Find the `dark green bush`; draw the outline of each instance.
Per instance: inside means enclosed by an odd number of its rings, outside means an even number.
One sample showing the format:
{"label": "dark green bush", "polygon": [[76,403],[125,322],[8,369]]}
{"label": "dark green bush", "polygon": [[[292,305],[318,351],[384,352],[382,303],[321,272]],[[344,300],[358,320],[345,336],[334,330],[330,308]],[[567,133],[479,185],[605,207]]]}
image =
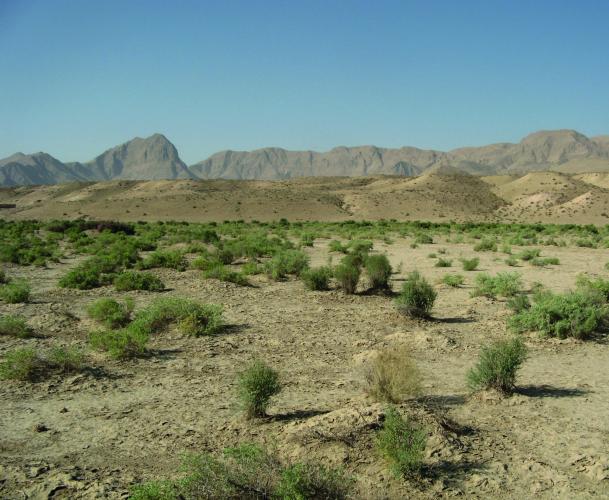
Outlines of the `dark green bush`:
{"label": "dark green bush", "polygon": [[336,240],[332,240],[329,244],[329,248],[328,246],[330,252],[348,253],[349,249],[346,245],[343,245],[340,241]]}
{"label": "dark green bush", "polygon": [[178,250],[156,250],[137,264],[137,269],[168,268],[183,271],[187,269],[187,263],[182,252]]}
{"label": "dark green bush", "polygon": [[114,329],[124,326],[129,323],[132,310],[134,305],[132,300],[125,301],[125,304],[121,304],[115,300],[110,298],[101,298],[92,303],[87,310],[89,317],[97,321],[108,328]]}
{"label": "dark green bush", "polygon": [[281,389],[278,372],[271,368],[261,361],[253,361],[238,377],[238,395],[247,418],[264,417],[266,413],[270,398],[278,393]]}
{"label": "dark green bush", "polygon": [[353,294],[356,292],[361,272],[359,267],[353,264],[347,263],[340,263],[334,270],[334,276],[340,289],[341,289],[348,294]]}
{"label": "dark green bush", "polygon": [[301,277],[307,289],[312,290],[328,290],[329,286],[329,282],[333,274],[331,269],[328,267],[320,267],[318,268],[313,268],[309,269],[302,273]]}
{"label": "dark green bush", "polygon": [[516,375],[519,368],[526,358],[526,348],[520,337],[516,337],[510,340],[500,341],[488,346],[482,348],[478,362],[467,374],[468,383],[471,389],[475,390],[492,388],[504,393],[508,393],[512,391],[515,385]]}
{"label": "dark green bush", "polygon": [[0,318],[0,336],[11,336],[21,338],[28,338],[34,336],[33,331],[26,322],[26,319],[20,316],[10,315],[2,315]]}
{"label": "dark green bush", "polygon": [[153,274],[148,272],[129,271],[124,271],[114,277],[113,284],[117,291],[128,291],[137,290],[154,291],[156,292],[165,290],[165,285],[160,279]]}
{"label": "dark green bush", "polygon": [[280,280],[285,279],[287,275],[301,276],[299,275],[308,268],[309,258],[304,252],[297,250],[285,250],[276,254],[271,260],[267,262],[265,267],[268,276],[274,280]]}
{"label": "dark green bush", "polygon": [[25,303],[29,301],[31,289],[28,283],[24,280],[16,280],[0,286],[0,298],[6,302],[11,304],[18,303]]}
{"label": "dark green bush", "polygon": [[451,267],[452,265],[452,260],[448,259],[441,258],[437,260],[435,264],[435,267]]}
{"label": "dark green bush", "polygon": [[486,273],[482,273],[476,276],[475,287],[471,296],[485,296],[491,298],[496,298],[497,296],[510,297],[519,294],[522,289],[521,277],[518,273],[500,272],[494,277]]}
{"label": "dark green bush", "polygon": [[238,272],[233,271],[225,267],[225,265],[219,263],[214,266],[203,272],[203,277],[206,279],[216,279],[221,281],[234,283],[241,286],[249,286],[250,284],[245,274]]}
{"label": "dark green bush", "polygon": [[475,257],[475,258],[469,259],[465,259],[465,258],[461,259],[463,270],[468,271],[472,271],[476,270],[479,264],[479,258]]}
{"label": "dark green bush", "polygon": [[386,255],[370,255],[365,258],[364,263],[364,267],[370,283],[371,288],[378,290],[388,289],[389,285],[389,281],[392,271],[391,265]]}
{"label": "dark green bush", "polygon": [[433,307],[437,294],[433,288],[416,270],[407,275],[401,291],[395,300],[395,304],[399,312],[408,316],[417,317],[428,317]]}
{"label": "dark green bush", "polygon": [[38,376],[41,369],[44,365],[43,361],[33,348],[22,348],[13,350],[5,353],[4,360],[0,365],[0,379],[7,379],[29,381],[35,380]]}
{"label": "dark green bush", "polygon": [[443,276],[442,281],[445,284],[452,287],[458,287],[464,284],[464,278],[462,275],[456,274],[447,274]]}
{"label": "dark green bush", "polygon": [[474,251],[489,251],[496,252],[497,250],[497,244],[496,240],[492,239],[485,238],[480,241],[474,246]]}

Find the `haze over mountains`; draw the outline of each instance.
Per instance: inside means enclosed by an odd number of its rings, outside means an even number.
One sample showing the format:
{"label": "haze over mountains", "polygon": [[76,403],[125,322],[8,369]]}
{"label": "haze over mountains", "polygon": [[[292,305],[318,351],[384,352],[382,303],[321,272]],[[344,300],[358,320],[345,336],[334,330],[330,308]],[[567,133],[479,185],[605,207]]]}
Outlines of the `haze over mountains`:
{"label": "haze over mountains", "polygon": [[337,147],[327,152],[291,151],[279,148],[265,148],[247,152],[235,151],[223,151],[188,167],[180,158],[176,147],[162,134],[155,134],[145,139],[137,138],[108,150],[89,162],[64,163],[45,153],[26,154],[18,153],[0,161],[0,185],[7,186],[42,184],[54,184],[77,181],[206,179],[284,180],[301,177],[322,176],[370,176],[383,175],[416,176],[429,172],[458,171],[480,176],[524,174],[536,171],[554,171],[566,173],[609,172],[609,136],[588,137],[573,130],[538,131],[527,136],[518,143],[499,143],[486,146],[461,148],[446,152],[420,149],[415,147],[381,148],[375,146]]}

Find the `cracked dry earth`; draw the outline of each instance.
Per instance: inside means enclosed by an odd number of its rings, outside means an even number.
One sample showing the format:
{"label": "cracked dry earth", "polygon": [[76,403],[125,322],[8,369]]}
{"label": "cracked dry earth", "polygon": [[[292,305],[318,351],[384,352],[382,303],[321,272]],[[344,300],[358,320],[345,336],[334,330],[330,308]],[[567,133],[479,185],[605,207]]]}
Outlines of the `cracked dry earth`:
{"label": "cracked dry earth", "polygon": [[[469,498],[576,498],[609,497],[609,347],[604,337],[585,342],[540,339],[535,333],[525,336],[530,353],[518,379],[519,392],[504,399],[491,394],[469,395],[464,375],[476,360],[480,346],[505,336],[508,311],[504,302],[469,296],[476,272],[436,268],[426,254],[443,246],[456,267],[459,256],[473,256],[471,245],[439,244],[410,249],[404,239],[389,245],[374,243],[379,250],[387,252],[395,267],[402,261],[402,274],[393,275],[393,289],[398,290],[404,273],[416,268],[434,283],[446,272],[458,272],[466,276],[465,286],[455,289],[439,285],[433,320],[417,322],[396,315],[390,297],[361,294],[347,297],[338,291],[307,292],[300,281],[270,282],[263,276],[253,277],[254,288],[201,279],[199,271],[154,270],[171,290],[163,293],[224,305],[227,329],[215,337],[187,338],[172,330],[154,337],[150,357],[126,362],[112,361],[99,352],[89,352],[88,372],[34,383],[4,381],[0,385],[0,498],[126,498],[130,485],[143,480],[170,476],[177,470],[182,452],[215,451],[242,441],[262,442],[286,460],[317,460],[344,467],[355,479],[355,498],[431,498],[461,496]],[[425,377],[423,397],[402,403],[401,409],[426,426],[429,434],[425,472],[420,482],[396,480],[374,450],[374,434],[382,419],[384,406],[366,397],[361,384],[361,365],[378,348],[400,344],[409,346]],[[0,338],[0,354],[18,346],[85,345],[87,332],[95,326],[84,313],[88,304],[101,296],[134,297],[138,309],[159,295],[146,292],[116,293],[110,286],[90,291],[58,290],[56,280],[79,260],[70,258],[47,269],[8,267],[9,276],[26,277],[33,285],[33,303],[0,306],[0,312],[23,314],[43,337],[25,340]],[[235,403],[235,374],[252,358],[263,359],[281,372],[284,389],[273,401],[268,420],[250,423],[242,419]],[[559,257],[562,265],[550,268],[519,267],[526,287],[537,281],[556,291],[571,288],[579,271],[603,276],[609,250],[545,247],[542,254]],[[482,253],[480,269],[492,272],[508,270],[501,254]],[[325,263],[327,242],[320,240],[310,252],[313,266]]]}

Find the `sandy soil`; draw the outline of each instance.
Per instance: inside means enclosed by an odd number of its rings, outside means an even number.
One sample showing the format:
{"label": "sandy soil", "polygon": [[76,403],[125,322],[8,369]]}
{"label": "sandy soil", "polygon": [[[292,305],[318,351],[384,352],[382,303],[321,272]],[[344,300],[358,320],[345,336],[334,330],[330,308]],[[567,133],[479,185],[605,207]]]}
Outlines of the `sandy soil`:
{"label": "sandy soil", "polygon": [[[388,296],[306,291],[300,281],[270,282],[264,277],[254,277],[255,287],[245,288],[212,280],[202,280],[198,271],[155,270],[171,290],[164,293],[224,305],[228,329],[214,338],[185,338],[171,331],[154,338],[152,357],[126,362],[112,361],[102,354],[90,352],[90,372],[36,383],[3,382],[0,386],[0,496],[8,498],[123,498],[132,483],[174,473],[182,452],[214,450],[243,441],[262,442],[277,449],[282,458],[317,459],[342,466],[357,478],[357,498],[431,498],[461,496],[469,498],[574,498],[609,497],[609,350],[604,336],[587,342],[546,340],[532,334],[526,337],[530,354],[522,370],[517,394],[505,399],[491,394],[470,396],[465,384],[465,374],[477,357],[480,346],[506,335],[507,308],[502,301],[468,297],[476,272],[463,272],[458,265],[459,256],[473,256],[471,245],[433,244],[411,249],[407,240],[397,240],[392,246],[377,242],[375,248],[388,253],[395,267],[402,263],[402,272],[393,277],[393,288],[397,290],[405,273],[415,268],[434,282],[450,271],[466,275],[466,285],[456,289],[437,284],[438,297],[432,321],[411,321],[397,315]],[[375,349],[400,343],[410,347],[425,376],[423,396],[403,404],[402,409],[425,424],[429,433],[426,479],[419,485],[394,479],[375,451],[372,440],[384,407],[365,396],[361,382],[361,364]],[[10,267],[8,275],[26,277],[35,285],[32,304],[0,305],[0,312],[24,314],[44,338],[23,340],[0,338],[0,354],[16,346],[86,345],[86,334],[94,326],[84,312],[90,302],[101,296],[132,296],[140,308],[158,295],[145,292],[116,293],[110,287],[84,292],[55,288],[58,277],[78,262],[75,258],[45,269]],[[507,268],[500,253],[481,253],[480,269],[495,272],[507,269],[521,271],[526,287],[537,281],[556,291],[572,287],[578,272],[606,275],[603,266],[609,259],[609,249],[544,248],[543,255],[560,257],[561,266]],[[285,388],[273,401],[269,419],[259,422],[244,421],[235,404],[235,374],[254,357],[263,359],[280,371]],[[427,253],[445,248],[454,268],[435,268]],[[327,261],[326,241],[320,239],[310,251],[313,265]]]}

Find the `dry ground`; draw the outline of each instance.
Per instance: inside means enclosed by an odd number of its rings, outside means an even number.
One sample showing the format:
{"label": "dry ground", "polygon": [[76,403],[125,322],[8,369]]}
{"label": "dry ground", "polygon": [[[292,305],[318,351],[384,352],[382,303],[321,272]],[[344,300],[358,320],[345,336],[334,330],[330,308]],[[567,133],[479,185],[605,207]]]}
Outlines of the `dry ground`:
{"label": "dry ground", "polygon": [[[402,263],[401,273],[393,276],[393,290],[399,289],[403,274],[415,268],[435,283],[444,273],[457,272],[466,275],[466,285],[455,289],[439,285],[433,321],[410,321],[397,315],[388,296],[305,291],[301,281],[270,282],[263,276],[252,279],[256,286],[246,288],[213,280],[202,280],[198,271],[155,270],[171,290],[164,293],[223,305],[229,329],[214,338],[185,338],[172,331],[155,338],[151,357],[122,363],[95,352],[90,354],[91,372],[37,383],[5,382],[0,383],[0,496],[8,498],[123,498],[130,484],[150,478],[170,476],[178,465],[181,452],[214,450],[243,441],[264,442],[288,460],[316,459],[340,465],[356,477],[357,498],[429,498],[463,496],[470,498],[584,498],[609,496],[609,350],[604,336],[585,342],[540,339],[535,335],[526,336],[530,354],[518,379],[519,391],[510,398],[469,395],[465,383],[465,372],[475,362],[480,346],[506,335],[507,308],[502,301],[468,297],[476,272],[462,272],[457,258],[473,256],[471,245],[437,244],[411,249],[404,239],[391,245],[375,242],[377,249],[388,253],[394,267]],[[377,348],[400,344],[409,345],[425,376],[423,396],[401,407],[425,424],[430,434],[424,480],[419,484],[396,481],[373,449],[373,436],[383,407],[364,396],[361,383],[361,363]],[[57,278],[77,262],[70,259],[45,269],[9,267],[8,275],[25,277],[35,286],[32,304],[0,305],[0,312],[24,314],[44,338],[23,340],[1,338],[0,354],[16,346],[85,345],[87,332],[95,326],[86,318],[85,307],[98,296],[134,297],[139,308],[158,295],[145,292],[117,293],[110,287],[85,292],[56,288]],[[252,358],[261,358],[279,370],[285,387],[272,403],[269,420],[252,423],[243,420],[235,404],[235,374]],[[548,248],[543,255],[560,257],[561,266],[548,268],[518,267],[527,286],[538,280],[554,291],[570,288],[579,272],[606,275],[603,266],[609,259],[609,249]],[[495,272],[508,269],[500,253],[482,253],[480,269]],[[435,268],[427,253],[444,247],[454,268]],[[326,241],[320,239],[310,251],[314,265],[327,261]]]}

